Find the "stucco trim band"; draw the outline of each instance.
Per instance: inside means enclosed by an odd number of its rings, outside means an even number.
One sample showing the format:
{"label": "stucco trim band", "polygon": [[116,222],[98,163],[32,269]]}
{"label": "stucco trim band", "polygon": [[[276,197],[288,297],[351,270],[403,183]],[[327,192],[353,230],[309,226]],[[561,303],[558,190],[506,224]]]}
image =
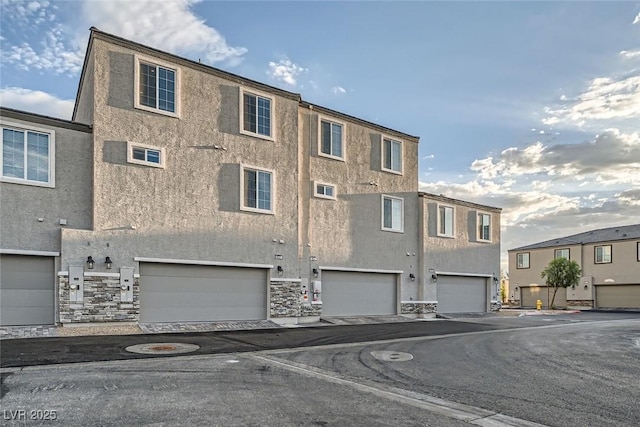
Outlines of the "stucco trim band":
{"label": "stucco trim band", "polygon": [[297,278],[281,278],[273,277],[269,280],[272,282],[287,282],[298,283],[302,281],[301,279]]}
{"label": "stucco trim band", "polygon": [[322,271],[334,271],[357,272],[373,273],[396,274],[402,274],[405,272],[402,270],[390,270],[378,269],[356,268],[340,267],[322,266],[317,267]]}
{"label": "stucco trim band", "polygon": [[237,267],[271,269],[274,267],[273,265],[229,262],[208,261],[202,260],[169,259],[162,258],[134,257],[134,261],[139,262],[165,263],[174,264],[206,265],[214,266]]}
{"label": "stucco trim band", "polygon": [[48,256],[55,257],[60,256],[60,252],[43,251],[31,250],[20,250],[4,249],[0,249],[0,254],[22,255],[41,256]]}
{"label": "stucco trim band", "polygon": [[450,276],[448,275],[455,276],[476,277],[481,277],[490,278],[494,276],[492,274],[472,273],[465,273],[449,272],[445,272],[437,271],[435,272],[437,275]]}
{"label": "stucco trim band", "polygon": [[[107,277],[114,277],[118,278],[120,277],[120,273],[100,273],[84,272],[84,276]],[[69,271],[59,271],[56,276],[65,277],[69,275]],[[140,278],[140,274],[136,273],[135,272],[134,277],[135,278]]]}
{"label": "stucco trim band", "polygon": [[414,303],[427,304],[437,304],[438,301],[426,301],[428,300],[422,301],[414,300],[411,300],[407,301],[401,301],[402,304],[410,304]]}

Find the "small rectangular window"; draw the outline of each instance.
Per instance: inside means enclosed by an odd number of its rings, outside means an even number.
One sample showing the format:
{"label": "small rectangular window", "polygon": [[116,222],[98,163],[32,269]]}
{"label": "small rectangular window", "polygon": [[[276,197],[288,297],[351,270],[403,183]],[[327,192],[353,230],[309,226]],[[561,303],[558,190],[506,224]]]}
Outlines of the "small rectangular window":
{"label": "small rectangular window", "polygon": [[241,166],[242,196],[241,210],[244,210],[263,213],[273,213],[273,196],[274,192],[273,177],[273,172],[245,166]]}
{"label": "small rectangular window", "polygon": [[137,92],[135,96],[135,101],[134,106],[137,108],[173,116],[178,116],[178,105],[179,95],[178,91],[179,79],[178,69],[157,63],[153,60],[142,59],[136,55],[136,67],[135,71],[136,77],[135,83]]}
{"label": "small rectangular window", "polygon": [[611,245],[607,245],[603,246],[597,246],[594,248],[595,256],[595,264],[609,263],[613,262],[612,261],[612,249]]}
{"label": "small rectangular window", "polygon": [[528,253],[518,253],[517,256],[517,268],[520,269],[526,269],[530,268],[530,254]]}
{"label": "small rectangular window", "polygon": [[569,248],[565,248],[563,249],[556,249],[554,252],[554,259],[561,258],[571,259],[570,258],[570,252]]}
{"label": "small rectangular window", "polygon": [[24,128],[2,125],[2,148],[0,152],[0,159],[2,170],[1,176],[3,181],[49,187],[54,187],[55,148],[54,144],[55,132],[51,130],[42,130],[35,128]]}
{"label": "small rectangular window", "polygon": [[316,182],[314,184],[314,196],[316,197],[330,199],[336,199],[336,193],[335,186],[331,184],[328,184]]}
{"label": "small rectangular window", "polygon": [[382,195],[382,229],[386,231],[403,232],[403,224],[404,220],[403,213],[403,204],[404,200],[400,198]]}
{"label": "small rectangular window", "polygon": [[446,206],[438,205],[438,235],[444,237],[454,237],[454,208],[450,206]]}
{"label": "small rectangular window", "polygon": [[402,142],[389,138],[383,137],[382,156],[382,170],[402,174],[402,166],[403,162],[402,157]]}
{"label": "small rectangular window", "polygon": [[477,217],[478,219],[478,239],[476,240],[487,242],[491,242],[491,215],[483,213],[479,213]]}
{"label": "small rectangular window", "polygon": [[135,144],[128,141],[128,148],[127,159],[128,163],[161,168],[165,168],[165,160],[164,149],[143,144]]}
{"label": "small rectangular window", "polygon": [[241,88],[241,101],[240,105],[241,113],[241,121],[240,125],[241,133],[271,140],[273,139],[272,125],[273,119],[273,98],[246,91]]}

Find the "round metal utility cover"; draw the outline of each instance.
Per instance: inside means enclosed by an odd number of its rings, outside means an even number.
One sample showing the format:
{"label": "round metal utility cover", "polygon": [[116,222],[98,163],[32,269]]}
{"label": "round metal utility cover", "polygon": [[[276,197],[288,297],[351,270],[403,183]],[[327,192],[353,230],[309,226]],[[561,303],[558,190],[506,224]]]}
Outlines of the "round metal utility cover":
{"label": "round metal utility cover", "polygon": [[390,351],[371,351],[371,355],[378,360],[383,361],[394,361],[398,362],[403,361],[409,361],[413,359],[413,355],[404,352]]}
{"label": "round metal utility cover", "polygon": [[130,352],[142,354],[153,354],[157,355],[162,354],[176,354],[193,352],[201,348],[197,345],[180,343],[150,343],[146,344],[140,344],[126,347],[126,350]]}

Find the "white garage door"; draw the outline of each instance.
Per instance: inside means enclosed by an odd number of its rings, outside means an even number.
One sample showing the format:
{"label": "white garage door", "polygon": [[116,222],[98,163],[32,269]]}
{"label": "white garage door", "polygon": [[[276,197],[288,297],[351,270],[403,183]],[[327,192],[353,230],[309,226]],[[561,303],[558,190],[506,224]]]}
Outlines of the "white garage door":
{"label": "white garage door", "polygon": [[601,308],[640,308],[640,284],[636,284],[634,285],[604,285],[596,286],[596,307]]}
{"label": "white garage door", "polygon": [[441,313],[464,313],[487,312],[488,308],[487,299],[487,279],[483,277],[449,276],[445,275],[438,275],[437,286],[437,298],[438,304],[437,311]]}
{"label": "white garage door", "polygon": [[322,271],[322,316],[329,316],[387,315],[397,315],[397,291],[396,274],[371,273],[336,271]]}
{"label": "white garage door", "polygon": [[262,320],[267,318],[267,273],[266,269],[150,263],[140,263],[140,322],[194,322],[240,320]]}
{"label": "white garage door", "polygon": [[5,326],[30,325],[49,325],[54,323],[54,298],[55,276],[54,257],[11,255],[0,255],[0,325]]}

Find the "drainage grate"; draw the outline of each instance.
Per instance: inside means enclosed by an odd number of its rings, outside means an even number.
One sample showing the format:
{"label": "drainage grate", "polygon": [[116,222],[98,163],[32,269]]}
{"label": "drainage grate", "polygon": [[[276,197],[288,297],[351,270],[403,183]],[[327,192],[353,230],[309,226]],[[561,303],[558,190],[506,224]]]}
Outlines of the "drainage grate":
{"label": "drainage grate", "polygon": [[157,355],[162,354],[176,354],[194,352],[200,348],[198,345],[178,343],[151,343],[147,344],[140,344],[126,347],[126,351],[134,353],[145,354],[153,354]]}
{"label": "drainage grate", "polygon": [[413,355],[404,352],[390,351],[371,351],[371,355],[378,360],[383,361],[394,361],[398,362],[405,361],[409,361],[413,359]]}

